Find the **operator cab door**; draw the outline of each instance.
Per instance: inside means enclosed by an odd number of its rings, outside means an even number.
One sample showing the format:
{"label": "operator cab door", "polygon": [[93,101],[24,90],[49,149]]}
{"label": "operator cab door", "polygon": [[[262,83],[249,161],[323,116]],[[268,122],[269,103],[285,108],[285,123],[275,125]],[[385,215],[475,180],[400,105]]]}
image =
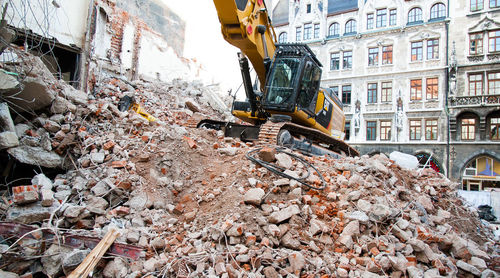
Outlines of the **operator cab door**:
{"label": "operator cab door", "polygon": [[297,103],[298,109],[303,111],[311,117],[316,117],[316,102],[318,95],[320,81],[321,75],[321,68],[314,63],[308,59],[306,59],[305,65],[301,81],[299,85],[299,90],[297,99]]}

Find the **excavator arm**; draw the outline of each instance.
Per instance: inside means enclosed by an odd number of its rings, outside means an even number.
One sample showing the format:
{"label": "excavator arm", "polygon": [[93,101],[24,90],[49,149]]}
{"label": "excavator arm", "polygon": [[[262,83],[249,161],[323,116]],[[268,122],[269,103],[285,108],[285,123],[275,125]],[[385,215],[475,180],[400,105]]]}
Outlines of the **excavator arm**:
{"label": "excavator arm", "polygon": [[276,35],[270,21],[267,9],[263,0],[214,0],[215,5],[221,25],[221,29],[224,39],[234,46],[240,49],[248,58],[252,64],[261,84],[261,91],[266,83],[266,70],[276,49]]}

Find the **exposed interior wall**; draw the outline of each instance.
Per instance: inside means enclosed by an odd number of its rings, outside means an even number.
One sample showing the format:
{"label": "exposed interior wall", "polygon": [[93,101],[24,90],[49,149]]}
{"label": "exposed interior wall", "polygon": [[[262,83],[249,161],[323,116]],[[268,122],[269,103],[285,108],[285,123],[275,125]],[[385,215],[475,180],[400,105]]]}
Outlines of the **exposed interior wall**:
{"label": "exposed interior wall", "polygon": [[9,24],[15,27],[33,31],[34,33],[47,38],[56,38],[59,43],[66,45],[75,45],[81,49],[85,41],[85,33],[87,29],[88,7],[91,0],[85,0],[57,1],[58,8],[54,5],[52,0],[27,1],[25,0],[8,0],[1,3],[8,3],[7,15],[6,19]]}

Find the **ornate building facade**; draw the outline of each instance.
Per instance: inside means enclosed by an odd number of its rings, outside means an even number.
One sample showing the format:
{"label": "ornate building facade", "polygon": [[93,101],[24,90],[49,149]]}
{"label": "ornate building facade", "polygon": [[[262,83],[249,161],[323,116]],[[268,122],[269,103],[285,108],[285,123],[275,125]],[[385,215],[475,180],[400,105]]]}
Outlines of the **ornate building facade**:
{"label": "ornate building facade", "polygon": [[[466,167],[473,160],[474,152],[492,152],[497,162],[499,145],[486,134],[486,129],[491,129],[487,122],[498,110],[498,102],[476,113],[478,134],[476,142],[465,142],[461,139],[461,117],[466,116],[468,110],[457,104],[466,100],[464,88],[469,88],[468,71],[461,66],[473,63],[468,53],[469,39],[462,30],[467,25],[474,34],[485,19],[469,9],[472,4],[483,0],[436,1],[412,0],[294,0],[276,0],[271,3],[273,23],[280,42],[304,42],[308,44],[323,64],[322,86],[332,88],[343,102],[346,116],[346,141],[360,150],[362,154],[401,152],[416,155],[422,164],[457,180],[461,179]],[[491,65],[493,57],[486,57],[482,64],[484,78],[499,65]],[[479,13],[493,21],[495,11],[488,8]],[[449,63],[454,40],[456,47],[453,68]],[[491,30],[498,28],[495,21],[489,25]],[[455,92],[448,97],[449,90]],[[500,91],[500,72],[498,86]]]}
{"label": "ornate building facade", "polygon": [[450,9],[451,18],[450,30],[450,86],[448,104],[449,108],[450,138],[450,169],[453,176],[461,176],[464,188],[468,190],[482,190],[490,188],[500,188],[500,42],[500,1],[490,0],[461,0],[451,2]]}

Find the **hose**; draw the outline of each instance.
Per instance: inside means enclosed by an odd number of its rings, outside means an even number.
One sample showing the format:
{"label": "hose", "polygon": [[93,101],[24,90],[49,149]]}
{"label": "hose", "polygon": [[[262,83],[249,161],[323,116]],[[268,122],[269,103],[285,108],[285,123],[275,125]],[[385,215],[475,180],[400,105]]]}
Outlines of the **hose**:
{"label": "hose", "polygon": [[[308,170],[307,175],[301,178],[297,178],[287,174],[283,171],[287,170],[275,164],[264,161],[255,157],[255,153],[259,152],[263,148],[259,148],[249,151],[245,156],[246,158],[255,163],[265,168],[271,172],[275,174],[286,178],[295,180],[311,189],[316,190],[322,190],[326,187],[326,183],[323,177],[317,168],[313,166],[313,165],[297,155],[290,152],[285,151],[285,148],[281,147],[274,148],[277,153],[283,153],[289,156],[294,158],[302,163]],[[308,169],[312,168],[318,175],[321,180],[320,186],[312,185],[304,180],[310,176],[311,171]]]}

